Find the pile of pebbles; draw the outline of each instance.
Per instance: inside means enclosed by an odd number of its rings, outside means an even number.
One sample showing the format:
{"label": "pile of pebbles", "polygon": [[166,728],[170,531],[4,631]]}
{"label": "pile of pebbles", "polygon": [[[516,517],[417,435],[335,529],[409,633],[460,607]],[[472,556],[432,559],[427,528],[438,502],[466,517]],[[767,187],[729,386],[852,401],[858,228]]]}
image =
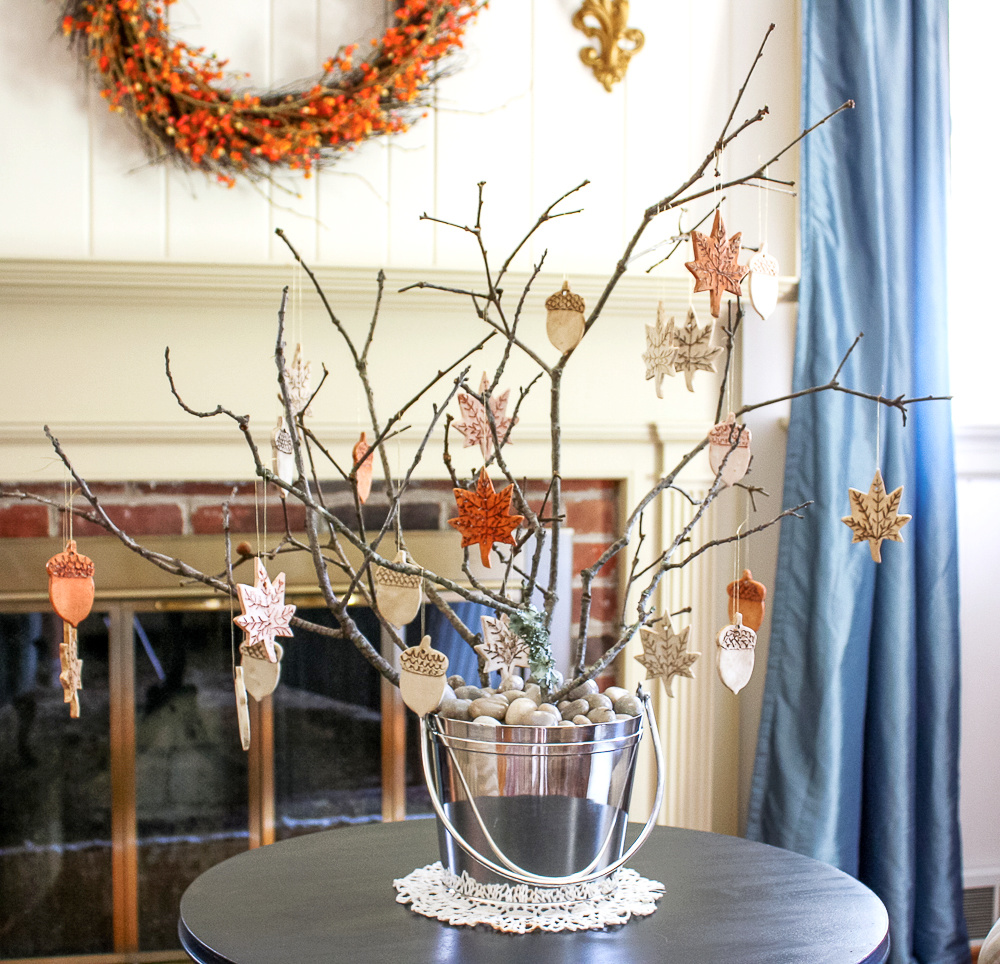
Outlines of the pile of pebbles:
{"label": "pile of pebbles", "polygon": [[620,687],[610,686],[602,694],[594,681],[588,680],[570,692],[566,698],[557,704],[544,702],[539,684],[514,676],[505,678],[499,689],[466,684],[462,676],[448,677],[448,686],[436,712],[442,717],[492,726],[507,725],[532,726],[573,726],[615,722],[641,715],[641,703],[635,695]]}

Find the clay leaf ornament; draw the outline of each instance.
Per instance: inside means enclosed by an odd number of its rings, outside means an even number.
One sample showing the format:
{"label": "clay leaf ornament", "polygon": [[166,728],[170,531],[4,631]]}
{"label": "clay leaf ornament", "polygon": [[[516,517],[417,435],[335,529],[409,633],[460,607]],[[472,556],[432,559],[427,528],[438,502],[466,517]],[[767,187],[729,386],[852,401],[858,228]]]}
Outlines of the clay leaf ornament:
{"label": "clay leaf ornament", "polygon": [[408,648],[400,654],[400,669],[399,687],[402,700],[414,713],[421,717],[435,710],[443,697],[447,683],[446,673],[448,664],[447,655],[431,648],[431,636],[425,635],[418,646]]}
{"label": "clay leaf ornament", "polygon": [[675,340],[676,330],[674,318],[666,321],[666,310],[663,301],[658,304],[656,324],[652,326],[646,324],[646,351],[641,355],[646,367],[644,376],[647,380],[655,378],[656,397],[663,398],[662,390],[663,376],[668,375],[672,377],[675,373],[674,358],[676,353]]}
{"label": "clay leaf ornament", "polygon": [[[458,403],[465,421],[453,423],[453,427],[464,436],[464,448],[478,444],[485,461],[493,450],[493,437],[485,408],[482,402],[466,392],[459,392]],[[489,402],[497,436],[502,445],[509,440],[508,433],[517,420],[507,416],[506,411],[509,400],[509,389],[498,395],[491,395]],[[480,394],[484,395],[491,383],[485,372],[480,383]]]}
{"label": "clay leaf ornament", "polygon": [[695,230],[691,231],[694,260],[684,265],[696,279],[695,292],[709,291],[711,314],[716,318],[720,316],[721,297],[724,290],[740,297],[742,292],[740,283],[746,271],[739,263],[741,231],[727,239],[724,223],[720,212],[717,208],[711,233],[707,236]]}
{"label": "clay leaf ornament", "polygon": [[579,344],[585,332],[585,303],[582,297],[571,292],[568,281],[564,281],[561,290],[553,294],[546,300],[547,318],[546,329],[550,342],[563,354],[569,352]]}
{"label": "clay leaf ornament", "polygon": [[490,568],[490,551],[495,542],[512,545],[516,542],[513,533],[523,521],[523,516],[510,514],[513,486],[509,485],[497,493],[484,467],[479,474],[475,492],[457,488],[453,490],[459,512],[458,517],[448,520],[449,524],[461,533],[463,549],[477,543],[480,547],[482,564]]}
{"label": "clay leaf ornament", "polygon": [[247,752],[250,747],[250,724],[249,707],[246,687],[244,682],[242,665],[234,669],[234,685],[240,738],[242,749]]}
{"label": "clay leaf ornament", "polygon": [[748,426],[736,424],[734,413],[729,413],[725,421],[714,426],[709,433],[709,460],[711,469],[714,475],[719,476],[721,468],[721,478],[726,486],[732,486],[743,478],[748,470],[751,458],[750,445],[752,435]]}
{"label": "clay leaf ornament", "polygon": [[766,244],[762,244],[760,250],[752,257],[747,266],[747,285],[749,299],[753,309],[765,321],[775,310],[778,301],[779,287],[778,275],[779,267],[777,260],[767,253]]}
{"label": "clay leaf ornament", "polygon": [[715,359],[724,349],[720,346],[712,346],[714,323],[710,323],[700,329],[693,309],[689,309],[686,323],[683,328],[674,330],[672,344],[674,351],[672,363],[676,372],[684,372],[687,390],[694,392],[693,377],[696,371],[716,372]]}
{"label": "clay leaf ornament", "polygon": [[727,584],[727,592],[729,597],[728,610],[730,620],[735,621],[737,612],[741,615],[743,625],[757,633],[763,621],[765,609],[766,587],[761,583],[753,579],[750,569],[745,569],[740,579]]}
{"label": "clay leaf ornament", "polygon": [[[403,573],[380,566],[373,566],[373,579],[378,607],[383,616],[393,625],[399,627],[404,626],[411,622],[418,614],[422,598],[422,576],[415,574]],[[411,564],[406,551],[400,548],[392,562],[404,565]]]}
{"label": "clay leaf ornament", "polygon": [[[355,475],[359,501],[364,504],[370,496],[372,486],[374,449],[369,450],[365,432],[362,432],[352,451],[353,466],[356,466]],[[365,458],[365,452],[369,453]]]}
{"label": "clay leaf ornament", "polygon": [[481,616],[483,643],[473,647],[486,660],[482,670],[487,673],[499,671],[503,679],[510,677],[516,667],[528,668],[530,652],[528,643],[510,629],[508,614],[503,614],[496,617]]}
{"label": "clay leaf ornament", "polygon": [[60,663],[60,680],[64,695],[64,702],[69,703],[71,718],[79,718],[80,708],[78,692],[82,687],[82,661],[78,656],[77,626],[89,615],[94,599],[95,589],[93,577],[95,567],[91,559],[77,552],[75,540],[68,540],[64,551],[50,558],[46,564],[49,599],[54,611],[63,621],[63,640],[59,647]]}
{"label": "clay leaf ornament", "polygon": [[751,629],[743,625],[741,612],[736,612],[733,624],[728,625],[721,630],[717,638],[717,667],[720,678],[726,687],[736,694],[749,682],[754,666],[754,650],[756,643],[756,633]]}
{"label": "clay leaf ornament", "polygon": [[641,627],[640,631],[643,653],[634,658],[646,668],[648,679],[661,677],[667,696],[672,697],[672,678],[677,675],[693,679],[693,674],[690,668],[701,654],[687,651],[690,631],[690,626],[685,627],[680,633],[675,633],[668,617],[664,616],[659,627]]}
{"label": "clay leaf ornament", "polygon": [[913,516],[898,513],[902,490],[902,486],[887,494],[880,470],[876,469],[875,476],[867,493],[851,488],[849,492],[851,515],[841,519],[853,530],[852,544],[868,540],[872,559],[877,563],[881,562],[880,544],[886,539],[897,542],[903,542],[899,531]]}
{"label": "clay leaf ornament", "polygon": [[[277,662],[278,658],[275,643],[275,636],[291,637],[293,633],[289,623],[297,607],[284,604],[285,574],[281,572],[272,584],[262,561],[259,556],[254,559],[255,569],[254,587],[242,583],[236,586],[242,613],[232,621],[247,634],[243,644],[249,648],[259,645],[263,647],[263,655],[271,662]],[[255,649],[255,655],[262,651]]]}
{"label": "clay leaf ornament", "polygon": [[[285,425],[284,416],[278,416],[276,427],[271,434],[272,460],[272,467],[276,476],[288,485],[294,484],[296,476],[296,469],[292,437]],[[286,496],[286,490],[279,487],[279,495],[283,500]]]}
{"label": "clay leaf ornament", "polygon": [[275,641],[274,648],[276,659],[273,663],[267,659],[266,653],[261,651],[259,644],[249,646],[245,644],[241,645],[241,669],[246,692],[259,702],[272,693],[277,687],[280,677],[283,647]]}
{"label": "clay leaf ornament", "polygon": [[[306,416],[311,414],[308,405],[311,395],[311,363],[303,360],[302,355],[302,346],[299,342],[296,347],[291,365],[286,368],[285,375],[285,383],[289,399],[289,403],[293,417],[300,415]],[[279,402],[283,401],[279,393]]]}

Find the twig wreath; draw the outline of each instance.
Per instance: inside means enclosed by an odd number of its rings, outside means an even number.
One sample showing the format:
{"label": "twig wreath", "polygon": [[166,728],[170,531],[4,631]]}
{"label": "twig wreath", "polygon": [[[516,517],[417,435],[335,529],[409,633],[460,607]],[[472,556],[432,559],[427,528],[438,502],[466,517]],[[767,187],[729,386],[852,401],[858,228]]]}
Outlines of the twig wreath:
{"label": "twig wreath", "polygon": [[462,46],[463,33],[480,8],[476,0],[391,0],[395,21],[364,55],[357,44],[346,45],[323,64],[323,74],[311,84],[271,91],[237,90],[224,86],[226,61],[171,36],[166,24],[166,10],[176,0],[68,0],[61,26],[82,57],[96,72],[110,110],[134,117],[151,158],[171,160],[186,168],[203,171],[232,188],[238,175],[268,180],[276,169],[301,170],[307,178],[316,167],[369,138],[404,131],[422,108],[421,95],[434,77],[433,68],[444,56]]}

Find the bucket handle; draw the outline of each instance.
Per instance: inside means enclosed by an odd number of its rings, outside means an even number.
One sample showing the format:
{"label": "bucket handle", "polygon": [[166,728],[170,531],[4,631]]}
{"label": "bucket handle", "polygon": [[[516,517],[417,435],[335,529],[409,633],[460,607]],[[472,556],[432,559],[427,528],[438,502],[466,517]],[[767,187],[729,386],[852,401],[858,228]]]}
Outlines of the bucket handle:
{"label": "bucket handle", "polygon": [[605,849],[610,839],[610,832],[594,861],[580,872],[565,876],[544,876],[533,874],[510,861],[495,842],[485,827],[462,771],[454,757],[453,749],[445,742],[480,827],[492,849],[504,866],[502,867],[481,854],[461,836],[445,812],[437,791],[430,767],[428,752],[430,734],[426,716],[421,716],[421,755],[424,775],[433,809],[445,828],[462,850],[492,871],[518,883],[539,886],[561,886],[581,884],[604,877],[618,869],[635,854],[649,836],[660,810],[664,791],[664,768],[661,745],[649,694],[645,693],[640,683],[636,693],[642,702],[649,726],[657,768],[657,777],[654,801],[649,817],[635,841],[621,857],[602,870],[588,873]]}

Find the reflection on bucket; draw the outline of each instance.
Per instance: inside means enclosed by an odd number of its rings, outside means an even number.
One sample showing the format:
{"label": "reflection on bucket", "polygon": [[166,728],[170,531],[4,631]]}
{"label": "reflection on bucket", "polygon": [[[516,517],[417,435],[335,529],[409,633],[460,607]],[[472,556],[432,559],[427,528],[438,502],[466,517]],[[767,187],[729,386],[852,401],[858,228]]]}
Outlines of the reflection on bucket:
{"label": "reflection on bucket", "polygon": [[[457,877],[464,871],[481,883],[525,882],[546,885],[581,882],[610,872],[622,862],[629,805],[643,717],[587,726],[492,726],[432,716],[424,718],[424,772],[439,819],[439,841],[442,864]],[[657,797],[648,823],[628,854],[634,853],[652,827],[662,796],[662,768],[655,726],[650,727],[658,764]],[[479,858],[467,853],[444,824],[445,819]]]}

